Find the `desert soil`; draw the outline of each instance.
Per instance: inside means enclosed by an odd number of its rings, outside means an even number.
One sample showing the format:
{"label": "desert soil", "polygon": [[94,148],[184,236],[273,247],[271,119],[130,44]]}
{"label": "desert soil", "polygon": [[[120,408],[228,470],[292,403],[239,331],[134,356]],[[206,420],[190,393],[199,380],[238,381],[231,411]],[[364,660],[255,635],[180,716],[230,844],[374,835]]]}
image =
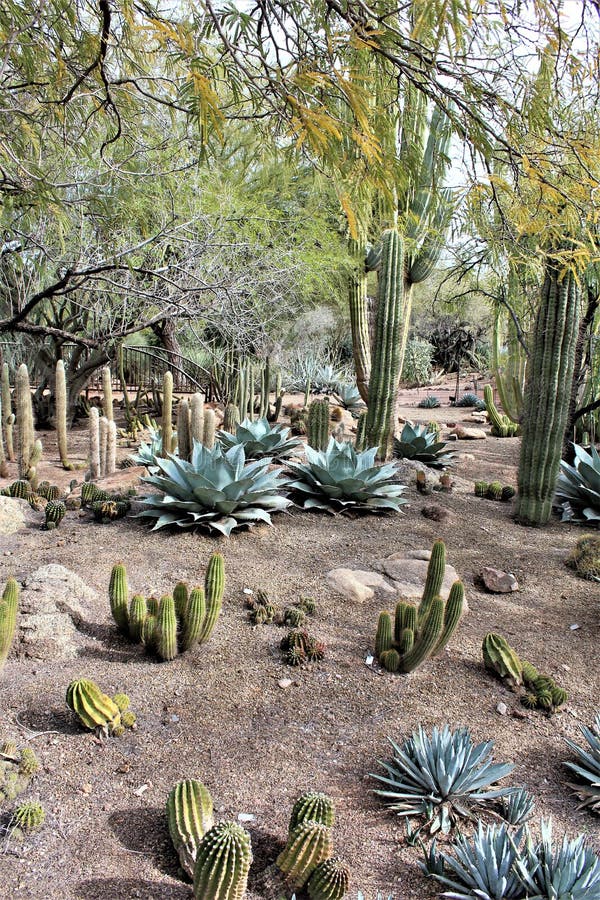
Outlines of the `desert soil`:
{"label": "desert soil", "polygon": [[[168,835],[164,811],[166,796],[176,780],[195,776],[210,789],[219,821],[250,814],[254,857],[248,900],[268,897],[262,874],[283,846],[292,802],[306,789],[323,791],[334,797],[337,813],[334,834],[336,853],[352,867],[352,898],[359,889],[370,900],[380,891],[399,900],[437,897],[438,891],[417,870],[418,851],[406,844],[404,824],[373,793],[378,760],[389,756],[388,736],[398,741],[418,726],[468,725],[475,739],[495,741],[495,760],[515,763],[510,783],[526,785],[536,798],[536,819],[552,816],[557,834],[586,832],[594,849],[600,850],[598,818],[578,809],[561,762],[571,756],[564,737],[583,741],[577,726],[591,723],[599,706],[598,651],[600,624],[600,585],[580,580],[563,562],[582,529],[554,522],[544,529],[526,529],[514,523],[511,504],[477,499],[471,485],[478,478],[516,484],[519,439],[456,441],[460,456],[451,471],[463,487],[433,499],[450,513],[445,523],[423,517],[422,508],[432,502],[408,484],[403,515],[349,518],[297,511],[275,516],[273,528],[262,526],[227,539],[189,532],[152,531],[135,518],[101,526],[70,511],[56,532],[33,527],[0,539],[0,586],[11,574],[21,581],[43,564],[60,563],[75,572],[100,595],[81,624],[79,658],[28,658],[16,643],[0,676],[0,736],[34,748],[42,767],[24,798],[40,800],[47,812],[46,825],[19,844],[7,829],[0,837],[0,895],[16,900],[120,900],[124,898],[191,898]],[[470,610],[444,654],[407,677],[384,674],[364,661],[373,647],[378,612],[391,602],[377,596],[359,604],[330,589],[325,575],[335,567],[363,569],[401,549],[429,549],[436,537],[446,541],[448,560],[464,579]],[[118,559],[126,563],[131,589],[148,595],[168,593],[178,579],[201,584],[208,557],[217,549],[225,556],[227,583],[223,611],[209,643],[168,663],[157,663],[115,632],[106,591],[111,568]],[[480,649],[483,636],[491,630],[502,633],[522,656],[556,679],[570,694],[565,708],[551,717],[525,710],[511,691],[484,671]],[[243,588],[262,589],[281,606],[311,595],[318,605],[309,629],[328,645],[323,662],[298,671],[282,663],[279,645],[283,632],[275,626],[250,626]],[[64,701],[67,683],[81,675],[95,680],[108,693],[126,691],[138,716],[138,730],[103,742],[77,726]],[[483,565],[515,573],[520,589],[514,594],[488,594],[476,581]],[[68,484],[70,475],[59,470],[52,433],[45,433],[45,475]],[[433,416],[415,406],[424,391],[404,393],[401,415],[424,422]],[[445,424],[465,419],[469,411],[449,407],[446,400],[434,417]],[[73,456],[85,459],[85,429],[71,435]]]}

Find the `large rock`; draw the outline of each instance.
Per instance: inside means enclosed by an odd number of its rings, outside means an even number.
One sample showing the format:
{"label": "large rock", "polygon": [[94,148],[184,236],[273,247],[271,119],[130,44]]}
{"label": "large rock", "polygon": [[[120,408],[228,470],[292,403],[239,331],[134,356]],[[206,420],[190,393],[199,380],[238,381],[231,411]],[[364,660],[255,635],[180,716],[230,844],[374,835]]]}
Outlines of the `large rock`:
{"label": "large rock", "polygon": [[395,590],[380,573],[371,571],[355,570],[344,568],[337,568],[327,573],[327,582],[332,589],[353,600],[363,602],[374,597],[376,588],[387,594],[395,594]]}
{"label": "large rock", "polygon": [[[419,600],[423,593],[431,551],[427,550],[398,551],[385,559],[374,562],[374,568],[382,572],[390,578],[397,594],[407,599]],[[452,585],[459,577],[453,566],[446,564],[444,578],[440,594],[446,600]]]}
{"label": "large rock", "polygon": [[450,435],[454,434],[459,440],[484,440],[487,438],[487,434],[485,430],[481,428],[458,425],[451,430]]}
{"label": "large rock", "polygon": [[510,593],[519,590],[518,581],[514,575],[492,567],[484,567],[481,571],[480,576],[485,588],[489,591],[495,593]]}
{"label": "large rock", "polygon": [[0,496],[0,535],[11,535],[16,533],[31,525],[35,526],[39,526],[43,520],[29,505],[25,500],[4,496]]}
{"label": "large rock", "polygon": [[72,658],[77,656],[84,637],[77,630],[76,624],[89,616],[90,605],[99,601],[99,595],[73,572],[58,564],[50,564],[41,567],[27,577],[19,601],[19,652],[31,657],[43,659]]}

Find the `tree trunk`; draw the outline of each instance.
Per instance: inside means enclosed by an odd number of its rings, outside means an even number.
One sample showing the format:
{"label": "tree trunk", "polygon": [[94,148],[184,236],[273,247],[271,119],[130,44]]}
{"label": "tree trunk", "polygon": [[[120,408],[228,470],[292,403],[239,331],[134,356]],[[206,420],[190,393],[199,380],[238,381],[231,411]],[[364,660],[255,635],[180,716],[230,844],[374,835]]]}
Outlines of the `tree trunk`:
{"label": "tree trunk", "polygon": [[180,344],[177,338],[176,331],[175,320],[171,318],[166,318],[152,325],[152,330],[159,339],[163,347],[167,351],[168,357],[168,362],[177,368],[172,369],[175,390],[183,390],[183,375],[176,369],[181,368],[181,361],[182,353]]}

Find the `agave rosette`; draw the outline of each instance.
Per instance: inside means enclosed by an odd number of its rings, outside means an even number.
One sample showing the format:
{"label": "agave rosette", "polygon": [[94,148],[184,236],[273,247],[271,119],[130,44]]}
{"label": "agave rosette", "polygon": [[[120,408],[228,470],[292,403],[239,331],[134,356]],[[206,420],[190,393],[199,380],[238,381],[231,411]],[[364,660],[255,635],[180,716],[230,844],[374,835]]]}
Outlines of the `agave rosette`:
{"label": "agave rosette", "polygon": [[560,469],[556,486],[556,504],[562,508],[562,521],[581,522],[585,523],[592,522],[600,523],[600,455],[593,446],[589,453],[581,446],[574,444],[575,459],[573,466],[564,461],[560,461]]}
{"label": "agave rosette", "polygon": [[389,802],[391,809],[401,816],[426,816],[431,833],[440,831],[448,833],[459,817],[471,818],[472,807],[502,796],[514,789],[508,787],[491,789],[492,785],[509,774],[515,766],[511,764],[492,764],[493,741],[473,744],[469,730],[463,727],[452,732],[446,725],[443,729],[433,728],[431,738],[421,726],[399,746],[390,739],[395,754],[391,761],[381,763],[388,775],[373,774],[387,788],[374,791]]}
{"label": "agave rosette", "polygon": [[358,453],[350,442],[340,443],[331,438],[325,451],[318,451],[307,445],[305,449],[307,464],[297,463],[288,463],[288,469],[296,478],[286,486],[292,492],[299,505],[306,509],[321,509],[331,512],[359,509],[373,512],[385,510],[397,511],[406,501],[400,496],[405,486],[399,483],[396,467],[392,464],[375,465],[376,447]]}
{"label": "agave rosette", "polygon": [[431,467],[444,467],[451,464],[455,454],[444,450],[448,442],[438,441],[436,432],[428,430],[427,426],[413,425],[408,421],[403,428],[400,438],[394,438],[393,445],[393,453],[396,458],[405,459],[413,459]]}
{"label": "agave rosette", "polygon": [[286,483],[277,470],[268,471],[272,459],[268,458],[246,463],[243,445],[235,446],[224,453],[218,444],[210,450],[194,440],[191,462],[172,456],[155,459],[155,471],[142,481],[158,489],[162,493],[149,495],[142,502],[150,508],[141,511],[138,516],[156,519],[153,531],[172,524],[183,528],[204,527],[229,536],[234,529],[260,522],[272,524],[270,514],[287,508],[292,502],[278,492]]}
{"label": "agave rosette", "polygon": [[515,866],[524,888],[526,898],[530,900],[600,900],[600,859],[594,851],[586,845],[584,836],[580,835],[571,841],[565,834],[559,847],[553,845],[551,820],[542,820],[540,825],[541,839],[535,846],[532,841],[528,842],[524,858],[516,862]]}
{"label": "agave rosette", "polygon": [[581,807],[587,807],[600,814],[600,712],[596,715],[594,724],[592,729],[585,726],[579,726],[589,746],[589,750],[585,749],[572,740],[565,738],[566,743],[577,754],[578,762],[567,761],[563,763],[580,778],[582,783],[573,783],[569,785],[582,800]]}
{"label": "agave rosette", "polygon": [[280,424],[271,425],[265,416],[254,421],[247,418],[237,425],[235,434],[220,430],[217,435],[219,441],[224,449],[228,450],[236,446],[243,445],[246,459],[258,459],[268,457],[280,459],[290,456],[295,452],[302,442],[296,438],[288,438],[291,429]]}

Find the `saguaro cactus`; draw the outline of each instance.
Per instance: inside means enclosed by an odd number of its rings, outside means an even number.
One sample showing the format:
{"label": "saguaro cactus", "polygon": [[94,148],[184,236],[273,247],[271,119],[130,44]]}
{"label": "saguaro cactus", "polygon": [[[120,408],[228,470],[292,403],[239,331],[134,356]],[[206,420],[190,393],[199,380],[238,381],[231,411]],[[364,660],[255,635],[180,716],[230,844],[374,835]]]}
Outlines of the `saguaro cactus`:
{"label": "saguaro cactus", "polygon": [[526,525],[545,525],[551,514],[564,434],[567,423],[576,346],[581,310],[581,300],[577,282],[573,272],[561,272],[560,263],[548,257],[540,305],[536,319],[525,396],[518,481],[517,520]]}
{"label": "saguaro cactus", "polygon": [[368,447],[377,446],[379,458],[386,459],[391,456],[395,422],[395,408],[400,372],[402,331],[404,314],[403,297],[403,242],[397,230],[391,228],[382,236],[382,257],[378,288],[378,301],[370,382],[368,408],[365,431]]}

